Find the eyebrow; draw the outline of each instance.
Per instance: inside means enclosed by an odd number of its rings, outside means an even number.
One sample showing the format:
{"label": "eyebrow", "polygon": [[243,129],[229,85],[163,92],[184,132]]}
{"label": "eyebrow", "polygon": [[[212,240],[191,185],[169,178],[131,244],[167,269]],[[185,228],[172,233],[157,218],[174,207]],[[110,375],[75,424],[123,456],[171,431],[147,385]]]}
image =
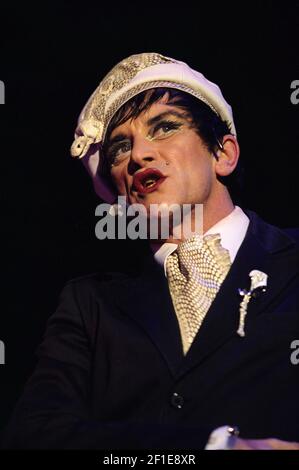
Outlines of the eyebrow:
{"label": "eyebrow", "polygon": [[158,122],[162,119],[168,116],[174,116],[180,118],[180,119],[185,118],[186,118],[186,115],[178,112],[174,110],[168,110],[155,116],[149,119],[146,124],[149,126],[150,126]]}
{"label": "eyebrow", "polygon": [[[178,112],[174,110],[168,110],[166,111],[161,113],[149,119],[146,123],[147,126],[151,126],[155,124],[164,118],[170,116],[174,116],[181,119],[186,119],[186,115],[185,113],[183,114]],[[108,149],[113,145],[116,143],[126,140],[128,137],[124,134],[120,133],[108,141],[107,145],[107,149]]]}

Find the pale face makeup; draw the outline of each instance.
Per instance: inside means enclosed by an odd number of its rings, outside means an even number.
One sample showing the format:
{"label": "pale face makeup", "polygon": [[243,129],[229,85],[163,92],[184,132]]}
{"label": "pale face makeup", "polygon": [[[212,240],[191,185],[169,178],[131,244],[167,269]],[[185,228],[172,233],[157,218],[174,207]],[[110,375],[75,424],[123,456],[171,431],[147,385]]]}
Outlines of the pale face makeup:
{"label": "pale face makeup", "polygon": [[[153,105],[146,111],[133,120],[129,120],[114,129],[110,135],[108,157],[112,163],[111,170],[111,176],[119,194],[127,196],[129,204],[141,203],[147,206],[151,203],[170,203],[187,204],[204,203],[211,193],[216,177],[214,169],[214,159],[192,126],[189,118],[182,109],[173,105],[167,105],[163,99]],[[164,179],[155,189],[149,192],[139,191],[133,184],[137,174],[154,168],[163,175]]]}

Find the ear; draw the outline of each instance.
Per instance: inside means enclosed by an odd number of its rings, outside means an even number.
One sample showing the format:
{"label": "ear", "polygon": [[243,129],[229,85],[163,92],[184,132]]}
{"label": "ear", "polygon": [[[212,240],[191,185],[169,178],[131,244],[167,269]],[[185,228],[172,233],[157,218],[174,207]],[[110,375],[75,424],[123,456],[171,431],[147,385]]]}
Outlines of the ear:
{"label": "ear", "polygon": [[237,140],[235,136],[229,134],[224,136],[222,142],[223,148],[218,150],[217,153],[218,160],[215,161],[215,171],[218,176],[227,176],[231,174],[234,170],[238,162],[240,151],[239,145]]}

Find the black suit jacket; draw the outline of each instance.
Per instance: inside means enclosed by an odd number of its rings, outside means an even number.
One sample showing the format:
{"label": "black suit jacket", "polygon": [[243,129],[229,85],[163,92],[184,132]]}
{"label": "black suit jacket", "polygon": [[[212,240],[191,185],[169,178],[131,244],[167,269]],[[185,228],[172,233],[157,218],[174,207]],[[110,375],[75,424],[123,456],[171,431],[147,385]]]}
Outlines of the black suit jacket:
{"label": "black suit jacket", "polygon": [[[4,448],[203,448],[212,429],[225,424],[239,426],[243,438],[277,438],[299,441],[299,365],[291,364],[291,342],[299,337],[298,290],[298,247],[293,238],[276,228],[265,223],[255,214],[248,211],[250,222],[247,233],[234,262],[187,355],[183,356],[178,324],[172,304],[163,270],[150,255],[146,260],[142,272],[137,275],[118,273],[90,276],[70,281],[63,290],[59,307],[49,320],[44,340],[38,350],[39,362],[17,406],[5,436]],[[246,322],[246,337],[237,336],[240,300],[238,287],[249,288],[249,273],[254,268],[269,274],[267,292],[250,301]]]}

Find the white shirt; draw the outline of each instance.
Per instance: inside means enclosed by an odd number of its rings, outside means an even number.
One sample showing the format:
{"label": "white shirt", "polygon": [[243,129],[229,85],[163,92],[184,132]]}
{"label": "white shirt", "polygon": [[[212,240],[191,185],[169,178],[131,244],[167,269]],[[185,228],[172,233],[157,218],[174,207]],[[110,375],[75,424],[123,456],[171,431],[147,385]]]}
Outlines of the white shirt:
{"label": "white shirt", "polygon": [[[232,264],[242,243],[245,237],[249,223],[249,219],[240,207],[236,206],[234,209],[229,215],[222,219],[209,229],[204,235],[220,233],[221,239],[221,245],[229,251]],[[166,276],[166,261],[169,255],[176,250],[178,245],[175,243],[165,243],[155,252],[154,257],[159,264],[164,266],[164,271]]]}

